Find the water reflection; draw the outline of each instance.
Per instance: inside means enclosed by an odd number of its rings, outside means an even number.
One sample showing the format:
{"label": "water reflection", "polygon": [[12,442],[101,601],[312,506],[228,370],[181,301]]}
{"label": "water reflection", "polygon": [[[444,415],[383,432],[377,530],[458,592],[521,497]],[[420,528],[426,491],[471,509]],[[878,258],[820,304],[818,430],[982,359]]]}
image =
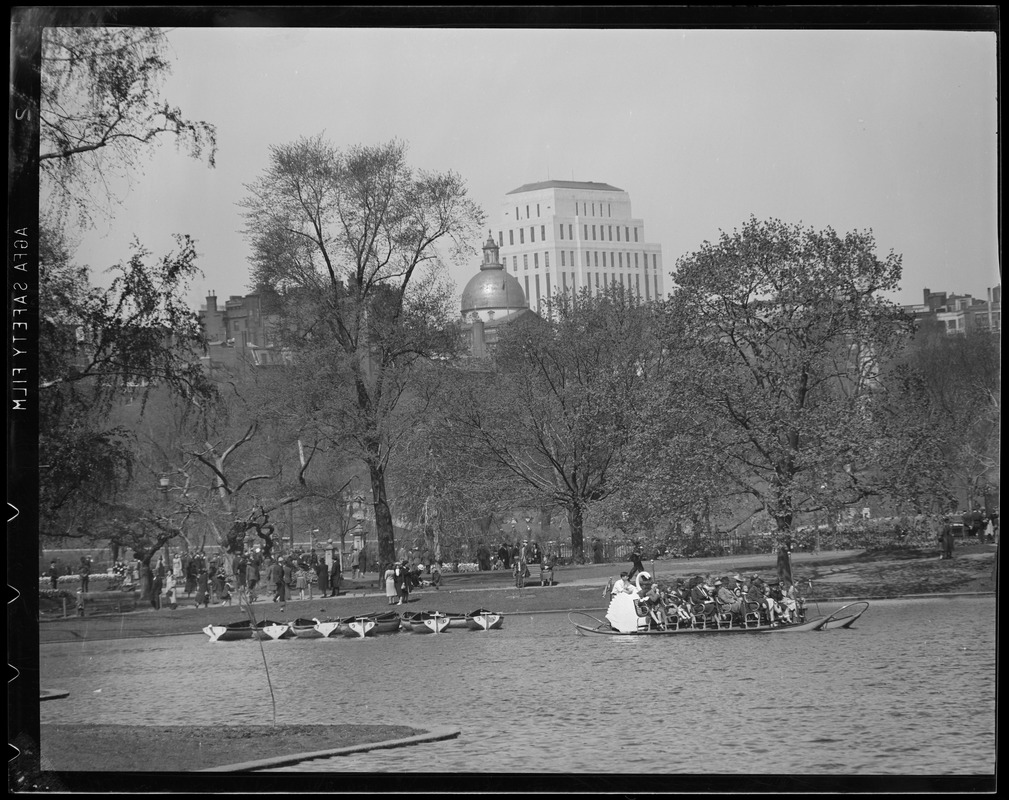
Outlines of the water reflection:
{"label": "water reflection", "polygon": [[[494,632],[451,631],[433,637],[404,633],[364,640],[299,640],[264,643],[280,723],[315,722],[381,723],[462,728],[459,739],[389,751],[318,760],[294,768],[302,771],[683,773],[868,774],[990,774],[994,771],[995,685],[994,597],[877,602],[852,630],[792,635],[623,639],[576,636],[565,615],[515,615]],[[161,639],[42,646],[42,684],[71,690],[70,699],[41,705],[42,721],[178,724],[270,723],[272,708],[259,645],[254,642],[209,643],[203,635]]]}

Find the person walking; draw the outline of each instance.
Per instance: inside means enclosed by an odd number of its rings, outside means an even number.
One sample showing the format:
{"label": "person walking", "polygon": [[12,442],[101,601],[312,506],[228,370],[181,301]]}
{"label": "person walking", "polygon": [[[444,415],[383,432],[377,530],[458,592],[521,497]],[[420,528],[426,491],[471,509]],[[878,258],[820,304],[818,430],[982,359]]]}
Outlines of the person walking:
{"label": "person walking", "polygon": [[397,604],[398,594],[398,589],[395,582],[395,571],[391,565],[384,570],[385,591],[388,605],[393,605]]}
{"label": "person walking", "polygon": [[367,570],[367,553],[363,545],[359,553],[359,574],[361,579],[365,578]]}
{"label": "person walking", "polygon": [[48,574],[50,580],[51,588],[55,591],[58,586],[58,582],[59,574],[58,565],[56,560],[52,560],[49,567]]}
{"label": "person walking", "polygon": [[631,569],[629,573],[628,580],[632,582],[638,574],[644,571],[642,560],[641,546],[640,543],[635,543],[631,555],[630,553]]}
{"label": "person walking", "polygon": [[196,590],[195,603],[197,608],[201,606],[209,607],[210,598],[209,577],[206,566],[200,566],[196,581]]}
{"label": "person walking", "polygon": [[523,588],[527,571],[527,564],[525,558],[524,550],[520,550],[517,555],[513,555],[513,572],[516,588]]}
{"label": "person walking", "polygon": [[83,594],[87,594],[89,590],[89,578],[91,570],[90,564],[88,558],[83,555],[80,560],[80,564],[78,572],[80,579],[80,592]]}
{"label": "person walking", "polygon": [[408,604],[411,587],[410,571],[406,559],[399,564],[399,570],[401,578],[399,588],[400,597],[399,604]]}
{"label": "person walking", "polygon": [[352,579],[357,581],[359,566],[360,554],[358,549],[355,546],[352,550],[350,561],[350,565],[352,570]]}

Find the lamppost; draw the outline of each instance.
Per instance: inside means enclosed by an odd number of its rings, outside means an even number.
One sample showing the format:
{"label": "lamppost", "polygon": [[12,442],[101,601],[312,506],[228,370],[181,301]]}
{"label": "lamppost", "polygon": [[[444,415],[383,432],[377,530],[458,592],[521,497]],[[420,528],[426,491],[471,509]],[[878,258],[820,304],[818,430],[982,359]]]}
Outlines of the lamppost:
{"label": "lamppost", "polygon": [[[168,492],[171,485],[171,481],[169,475],[161,475],[159,478],[159,489],[166,506]],[[165,550],[165,561],[167,570],[172,572],[172,564],[170,552],[170,539],[165,542],[164,548]]]}

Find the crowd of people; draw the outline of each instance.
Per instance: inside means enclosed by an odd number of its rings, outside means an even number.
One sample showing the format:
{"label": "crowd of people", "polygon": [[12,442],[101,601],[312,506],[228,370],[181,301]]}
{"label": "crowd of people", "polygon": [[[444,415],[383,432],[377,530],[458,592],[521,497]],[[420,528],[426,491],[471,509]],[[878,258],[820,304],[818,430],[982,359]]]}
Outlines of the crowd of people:
{"label": "crowd of people", "polygon": [[608,583],[603,595],[612,598],[620,593],[630,594],[634,600],[640,616],[647,616],[658,630],[673,627],[700,627],[709,625],[721,618],[735,625],[742,625],[748,622],[759,624],[788,624],[801,621],[805,610],[793,582],[783,580],[768,582],[756,575],[745,577],[736,574],[712,579],[710,575],[697,575],[687,580],[680,578],[669,584],[653,581],[649,573],[640,570],[634,577],[628,572],[621,572],[620,577]]}

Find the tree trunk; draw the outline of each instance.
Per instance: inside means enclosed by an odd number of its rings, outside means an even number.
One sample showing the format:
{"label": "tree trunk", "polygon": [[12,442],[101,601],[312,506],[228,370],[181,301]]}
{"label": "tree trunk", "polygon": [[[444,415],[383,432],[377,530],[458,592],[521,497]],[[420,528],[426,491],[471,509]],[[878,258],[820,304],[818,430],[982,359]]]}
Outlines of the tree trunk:
{"label": "tree trunk", "polygon": [[385,564],[393,563],[396,557],[395,550],[395,538],[393,522],[387,499],[385,475],[384,468],[370,463],[369,467],[373,498],[373,502],[378,549],[378,564]]}
{"label": "tree trunk", "polygon": [[583,511],[581,505],[576,505],[568,509],[568,521],[571,533],[572,555],[576,563],[582,563],[584,560],[583,548],[584,544],[583,537]]}

